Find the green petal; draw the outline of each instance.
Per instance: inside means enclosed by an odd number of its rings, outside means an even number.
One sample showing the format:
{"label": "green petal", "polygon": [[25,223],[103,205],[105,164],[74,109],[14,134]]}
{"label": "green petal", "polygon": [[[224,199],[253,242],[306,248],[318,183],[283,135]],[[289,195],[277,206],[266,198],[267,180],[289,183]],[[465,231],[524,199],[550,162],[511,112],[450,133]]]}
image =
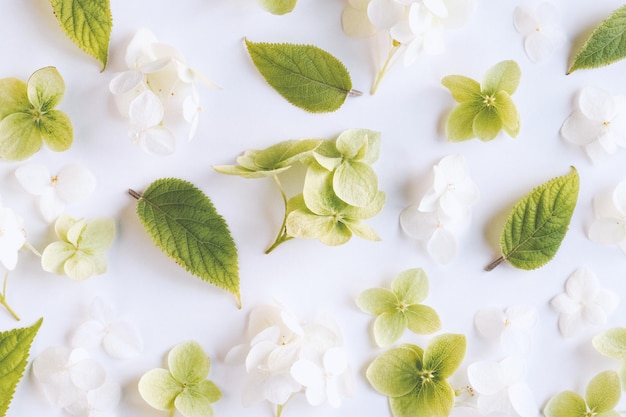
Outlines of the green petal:
{"label": "green petal", "polygon": [[[62,214],[55,222],[55,232],[59,238],[69,243],[71,243],[68,238],[69,231],[78,221],[66,214]],[[76,237],[75,243],[78,237]]]}
{"label": "green petal", "polygon": [[364,158],[367,152],[368,141],[367,137],[369,130],[363,129],[350,129],[343,132],[337,137],[335,145],[338,151],[344,159],[356,160]]}
{"label": "green petal", "polygon": [[302,159],[304,155],[309,153],[319,146],[323,140],[319,139],[306,139],[302,140],[290,140],[278,143],[262,151],[258,151],[254,157],[254,163],[263,170],[268,171],[274,170],[278,168],[287,168]]}
{"label": "green petal", "polygon": [[65,90],[65,84],[63,79],[58,71],[55,67],[45,67],[34,72],[28,80],[27,91],[28,99],[33,106],[42,112],[46,112],[56,107],[63,97]]}
{"label": "green petal", "polygon": [[68,116],[63,112],[59,110],[52,110],[43,114],[42,113],[39,123],[39,129],[43,140],[51,150],[60,152],[68,149],[71,147],[73,140],[73,129],[72,124]]}
{"label": "green petal", "polygon": [[210,403],[216,402],[222,398],[222,393],[218,386],[213,382],[209,380],[204,380],[194,387],[194,391],[207,398]]}
{"label": "green petal", "polygon": [[421,370],[421,355],[414,350],[399,346],[401,347],[391,349],[383,353],[370,364],[366,372],[366,377],[372,386],[383,395],[391,397],[398,397],[403,396],[415,389],[420,379],[419,373]]}
{"label": "green petal", "polygon": [[508,135],[515,138],[519,132],[520,126],[520,117],[515,104],[508,93],[504,91],[501,91],[495,94],[496,110],[499,117],[502,122],[503,128]]}
{"label": "green petal", "polygon": [[97,254],[90,254],[89,256],[94,268],[94,275],[99,275],[103,274],[107,271],[108,263],[106,258],[103,254],[99,253]]}
{"label": "green petal", "polygon": [[355,301],[357,305],[363,312],[377,316],[385,312],[398,310],[398,300],[395,294],[391,291],[385,288],[371,288],[360,293],[357,297]]}
{"label": "green petal", "polygon": [[481,90],[483,94],[493,95],[502,90],[511,95],[515,92],[519,84],[521,76],[521,70],[518,64],[512,60],[503,61],[490,68],[486,73],[481,84]]}
{"label": "green petal", "polygon": [[392,291],[397,295],[398,299],[406,305],[419,303],[427,297],[429,289],[428,277],[421,268],[414,268],[401,272],[393,281],[391,285]]}
{"label": "green petal", "polygon": [[303,188],[303,197],[307,208],[312,212],[318,215],[334,215],[339,212],[344,205],[333,192],[332,185],[333,181],[331,172],[324,169],[318,166],[312,166],[307,170]]}
{"label": "green petal", "polygon": [[281,173],[287,170],[291,167],[286,167],[268,171],[259,171],[251,170],[245,167],[237,165],[220,165],[218,166],[211,166],[214,170],[222,174],[229,175],[234,175],[239,176],[245,178],[253,179],[258,178],[265,178],[280,174]]}
{"label": "green petal", "polygon": [[360,207],[366,207],[373,201],[378,192],[378,178],[374,170],[367,164],[362,162],[346,160],[338,166],[333,175],[333,190],[340,199],[350,205]]}
{"label": "green petal", "polygon": [[495,138],[502,129],[502,122],[497,113],[494,107],[486,107],[478,113],[474,119],[472,128],[475,136],[484,141],[489,141]]}
{"label": "green petal", "polygon": [[342,219],[341,222],[353,233],[363,239],[371,241],[381,241],[381,239],[374,229],[365,223],[359,220],[346,219]]}
{"label": "green petal", "polygon": [[424,368],[436,374],[439,380],[447,379],[456,371],[462,362],[466,351],[466,339],[464,335],[460,334],[443,334],[432,338],[424,352]]}
{"label": "green petal", "polygon": [[447,120],[445,128],[445,134],[448,141],[457,142],[468,140],[476,137],[473,128],[474,119],[483,107],[482,102],[471,101],[459,104],[450,114]]}
{"label": "green petal", "polygon": [[556,395],[550,399],[544,410],[545,417],[585,417],[587,414],[587,407],[583,398],[575,392],[569,391],[565,391]]}
{"label": "green petal", "polygon": [[43,251],[41,259],[42,268],[47,272],[51,272],[60,275],[65,274],[64,265],[67,260],[77,252],[73,245],[63,242],[58,241],[50,244]]}
{"label": "green petal", "polygon": [[442,84],[447,88],[448,88],[455,100],[460,103],[472,101],[477,101],[481,99],[481,88],[479,83],[471,78],[459,75],[450,75],[452,76],[447,76],[442,79]]}
{"label": "green petal", "polygon": [[79,250],[64,263],[64,271],[67,276],[74,280],[80,281],[92,277],[96,272],[96,267],[90,255],[86,254]]}
{"label": "green petal", "polygon": [[407,328],[413,332],[419,334],[430,334],[440,330],[441,328],[441,321],[436,311],[431,307],[419,304],[413,304],[415,305],[408,306],[405,312],[408,322]]}
{"label": "green petal", "polygon": [[213,417],[213,410],[209,399],[191,387],[189,387],[181,392],[175,399],[174,403],[177,410],[185,417]]}
{"label": "green petal", "polygon": [[626,391],[626,362],[622,362],[618,370],[618,374],[620,379],[621,385],[623,390]]}
{"label": "green petal", "polygon": [[395,311],[388,311],[383,313],[377,317],[374,323],[374,336],[377,344],[382,347],[389,346],[398,340],[403,334],[407,326],[407,319],[403,312],[397,310]]}
{"label": "green petal", "polygon": [[82,219],[74,222],[69,228],[66,233],[67,241],[75,246],[78,246],[81,236],[83,232],[87,226],[86,220]]}
{"label": "green petal", "polygon": [[200,345],[195,340],[177,345],[171,350],[168,356],[168,365],[173,377],[182,384],[196,384],[206,379],[208,375],[210,367],[210,360]]}
{"label": "green petal", "polygon": [[298,209],[289,212],[286,223],[286,231],[289,236],[299,238],[318,239],[331,233],[335,227],[336,221],[332,216],[323,216],[317,215],[306,209]]}
{"label": "green petal", "polygon": [[587,386],[585,397],[588,407],[595,412],[599,413],[613,410],[620,400],[621,392],[621,387],[619,377],[617,373],[613,371],[606,371],[598,374],[591,380]]}
{"label": "green petal", "polygon": [[82,250],[94,252],[103,252],[111,246],[115,236],[115,223],[113,219],[107,218],[93,219],[87,223],[78,240],[78,245]]}
{"label": "green petal", "polygon": [[626,359],[626,328],[613,328],[595,336],[592,341],[593,345],[597,351],[604,355],[614,359],[625,361]]}
{"label": "green petal", "polygon": [[141,396],[150,406],[159,410],[170,410],[174,409],[174,401],[183,389],[181,385],[177,382],[167,370],[163,369],[153,369],[142,376],[139,381],[138,385],[138,389]]}
{"label": "green petal", "polygon": [[330,171],[334,170],[342,161],[342,155],[337,149],[333,141],[325,140],[317,147],[313,153],[314,158],[321,166]]}
{"label": "green petal", "polygon": [[446,417],[450,414],[454,405],[454,391],[445,380],[438,383],[431,382],[422,384],[414,391],[404,396],[396,398],[390,398],[390,407],[394,417],[413,417],[417,416]]}
{"label": "green petal", "polygon": [[33,120],[33,117],[28,113],[13,113],[0,121],[0,157],[3,159],[16,161],[23,160],[31,156],[41,148],[42,142],[42,137]]}
{"label": "green petal", "polygon": [[27,84],[21,80],[14,78],[5,78],[0,80],[0,120],[11,114],[19,112],[29,112],[31,107],[27,95]]}
{"label": "green petal", "polygon": [[350,240],[352,236],[352,232],[347,226],[340,222],[335,221],[331,216],[330,220],[333,222],[333,226],[329,233],[318,238],[323,243],[330,246],[338,246],[343,244]]}
{"label": "green petal", "polygon": [[383,207],[386,200],[386,196],[384,192],[380,191],[376,195],[376,196],[373,200],[368,206],[364,207],[360,207],[344,205],[341,211],[341,214],[344,219],[348,219],[361,220],[368,219],[373,217],[381,211]]}
{"label": "green petal", "polygon": [[379,159],[382,140],[382,136],[380,132],[362,129],[367,136],[368,145],[367,146],[367,151],[362,161],[366,163],[371,164],[375,163]]}

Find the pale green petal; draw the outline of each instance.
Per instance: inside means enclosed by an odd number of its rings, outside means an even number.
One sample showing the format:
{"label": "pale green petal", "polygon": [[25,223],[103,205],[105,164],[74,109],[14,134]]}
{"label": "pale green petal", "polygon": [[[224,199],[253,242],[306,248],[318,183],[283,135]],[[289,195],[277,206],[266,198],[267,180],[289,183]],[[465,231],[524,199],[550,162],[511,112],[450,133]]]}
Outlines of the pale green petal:
{"label": "pale green petal", "polygon": [[614,371],[604,371],[595,376],[588,384],[587,387],[585,397],[588,408],[598,413],[606,412],[614,409],[620,400],[621,392],[621,387],[618,374]]}
{"label": "pale green petal", "polygon": [[78,246],[81,235],[87,226],[87,221],[83,219],[80,219],[70,226],[66,233],[67,241],[75,246]]}
{"label": "pale green petal", "polygon": [[286,167],[273,170],[269,171],[254,171],[242,166],[236,165],[221,165],[217,166],[211,166],[214,170],[222,174],[229,175],[235,175],[240,177],[253,179],[256,178],[264,178],[279,174],[284,171],[288,170],[291,167]]}
{"label": "pale green petal", "polygon": [[359,237],[363,239],[376,242],[381,240],[380,236],[377,233],[372,227],[360,220],[342,219],[341,222],[353,233]]}
{"label": "pale green petal", "polygon": [[371,385],[383,395],[391,397],[399,397],[407,394],[414,390],[420,381],[421,361],[421,355],[413,349],[409,349],[401,347],[391,349],[383,353],[372,362],[367,369],[366,376]]}
{"label": "pale green petal", "polygon": [[243,167],[253,171],[257,171],[260,167],[256,165],[255,160],[256,157],[261,150],[257,150],[251,149],[246,151],[241,155],[236,158],[237,163]]}
{"label": "pale green petal", "polygon": [[502,123],[494,107],[486,107],[475,116],[473,123],[473,131],[475,136],[484,141],[489,141],[495,138],[502,129]]}
{"label": "pale green petal", "polygon": [[194,391],[207,398],[210,403],[213,403],[221,399],[222,393],[218,386],[213,382],[209,380],[204,380],[194,387]]}
{"label": "pale green petal", "polygon": [[331,233],[337,221],[331,216],[323,216],[317,215],[306,209],[299,209],[288,213],[286,225],[287,235],[298,238],[308,238],[319,239]]}
{"label": "pale green petal", "polygon": [[620,412],[614,410],[610,410],[610,411],[594,414],[594,417],[621,417],[621,416]]}
{"label": "pale green petal", "polygon": [[441,417],[445,417],[449,416],[454,406],[454,391],[446,381],[422,383],[416,390],[404,396],[396,398],[390,398],[390,407],[394,417],[413,417],[418,416]]}
{"label": "pale green petal", "polygon": [[350,205],[360,207],[366,207],[373,201],[378,192],[378,178],[374,170],[368,164],[357,161],[349,161],[347,160],[338,166],[333,175],[333,189],[336,194],[341,200]]}
{"label": "pale green petal", "polygon": [[174,409],[174,403],[175,399],[182,390],[182,386],[173,378],[169,371],[162,369],[153,369],[142,376],[138,384],[138,389],[141,396],[150,406],[159,410],[170,410]]}
{"label": "pale green petal", "polygon": [[[66,214],[62,214],[55,222],[55,231],[58,237],[63,240],[69,243],[68,235],[69,231],[78,221]],[[76,235],[74,242],[75,244],[78,238]]]}
{"label": "pale green petal", "polygon": [[592,341],[593,345],[597,351],[604,355],[614,359],[625,361],[626,359],[626,328],[613,328],[595,336]]}
{"label": "pale green petal", "polygon": [[520,117],[517,109],[509,94],[504,91],[501,91],[495,94],[496,111],[502,122],[503,128],[508,135],[515,138],[519,132],[520,126]]}
{"label": "pale green petal", "polygon": [[556,395],[550,399],[544,410],[545,417],[586,417],[587,413],[587,407],[583,398],[575,392],[569,391],[565,391]]}
{"label": "pale green petal", "polygon": [[361,161],[365,163],[371,164],[375,163],[379,158],[382,141],[382,136],[380,132],[368,130],[364,130],[367,137],[368,144],[366,149],[367,151],[365,155]]}
{"label": "pale green petal", "polygon": [[27,95],[27,84],[21,80],[14,78],[5,78],[0,80],[0,120],[3,119],[9,115],[18,112],[24,112],[29,111],[31,107]]}
{"label": "pale green petal", "polygon": [[65,90],[65,84],[63,79],[58,71],[55,67],[45,67],[34,72],[28,80],[27,91],[28,99],[33,106],[42,112],[46,112],[56,107],[63,97]]}
{"label": "pale green petal", "polygon": [[348,206],[344,206],[341,212],[342,217],[345,219],[350,219],[361,220],[368,219],[373,217],[381,211],[383,207],[386,200],[386,196],[384,192],[379,191],[373,201],[368,206],[364,207]]}
{"label": "pale green petal", "polygon": [[185,417],[213,417],[213,411],[210,400],[192,388],[194,387],[190,387],[182,391],[175,399],[174,403],[177,410]]}
{"label": "pale green petal", "polygon": [[301,159],[306,154],[312,151],[320,145],[323,139],[305,139],[303,140],[290,140],[278,143],[264,150],[260,151],[255,155],[254,160],[255,164],[262,169],[267,171],[279,168],[287,168]]}
{"label": "pale green petal", "polygon": [[318,215],[334,215],[340,212],[341,208],[345,205],[337,197],[334,193],[332,187],[333,180],[332,173],[318,166],[310,166],[306,173],[303,189],[303,197],[307,208],[312,212]]}
{"label": "pale green petal", "polygon": [[336,221],[331,216],[330,220],[333,222],[333,226],[330,232],[325,235],[319,237],[319,240],[323,243],[330,246],[338,246],[343,244],[350,240],[352,233],[349,228],[342,223]]}
{"label": "pale green petal", "polygon": [[515,61],[509,60],[507,61],[503,61],[490,68],[486,73],[481,84],[481,89],[483,94],[493,95],[498,92],[503,90],[511,95],[515,92],[519,84],[521,76],[521,70],[518,64]]}
{"label": "pale green petal", "polygon": [[358,307],[365,312],[377,316],[385,312],[396,311],[398,308],[398,300],[395,294],[391,291],[385,288],[371,288],[360,293],[355,300]]}
{"label": "pale green petal", "polygon": [[70,148],[73,142],[73,129],[72,124],[68,116],[63,112],[59,110],[52,110],[41,115],[39,126],[39,130],[43,140],[50,149],[54,151],[64,151]]}
{"label": "pale green petal", "polygon": [[382,347],[385,347],[390,345],[397,341],[402,335],[407,327],[407,319],[401,311],[396,310],[391,312],[385,312],[377,317],[374,323],[374,336],[377,344]]}
{"label": "pale green petal", "polygon": [[407,307],[405,313],[408,323],[407,325],[408,329],[417,334],[430,334],[440,330],[441,328],[441,321],[436,311],[431,307],[419,304],[415,304]]}
{"label": "pale green petal", "polygon": [[43,251],[41,259],[42,268],[47,272],[51,272],[60,275],[65,274],[64,265],[67,260],[77,252],[73,245],[63,242],[58,241],[50,244]]}
{"label": "pale green petal", "polygon": [[104,254],[98,253],[100,254],[90,254],[89,256],[93,264],[94,270],[94,275],[99,275],[103,274],[107,271],[108,263],[106,258]]}
{"label": "pale green petal", "polygon": [[400,301],[406,305],[419,303],[427,297],[429,289],[429,285],[428,278],[424,271],[420,268],[414,268],[402,272],[396,276],[391,285],[391,289],[396,295]]}
{"label": "pale green petal", "polygon": [[622,362],[618,370],[618,373],[622,387],[623,390],[626,391],[626,362]]}
{"label": "pale green petal", "polygon": [[436,374],[439,379],[446,379],[452,375],[458,368],[462,362],[466,351],[466,339],[464,335],[460,334],[443,334],[432,338],[424,352],[424,368]]}
{"label": "pale green petal", "polygon": [[40,131],[37,128],[31,115],[27,113],[13,113],[0,121],[0,158],[15,161],[23,160],[31,156],[41,148],[42,144],[42,139]]}
{"label": "pale green petal", "polygon": [[472,101],[459,104],[450,114],[448,117],[445,128],[445,134],[448,141],[457,142],[468,140],[476,137],[473,128],[474,119],[481,110],[483,108],[482,103]]}
{"label": "pale green petal", "polygon": [[208,375],[210,367],[210,360],[198,342],[191,341],[177,345],[171,350],[168,356],[168,366],[173,377],[178,381],[184,384],[196,384],[206,379]]}
{"label": "pale green petal", "polygon": [[90,256],[80,251],[78,251],[66,261],[64,265],[64,271],[66,275],[72,279],[79,281],[89,278],[95,274],[96,270],[96,266]]}
{"label": "pale green petal", "polygon": [[85,251],[93,253],[102,252],[108,249],[111,245],[115,237],[115,220],[108,218],[102,218],[89,221],[83,230],[78,240],[78,247]]}
{"label": "pale green petal", "polygon": [[475,102],[481,100],[481,88],[478,82],[470,78],[459,75],[451,75],[443,78],[441,82],[450,92],[455,100],[460,103],[467,102]]}
{"label": "pale green petal", "polygon": [[368,133],[371,131],[364,129],[348,129],[340,134],[337,138],[335,145],[338,151],[344,159],[361,159],[365,157],[367,151],[368,141]]}
{"label": "pale green petal", "polygon": [[334,170],[342,161],[342,155],[337,149],[334,142],[332,141],[325,140],[317,147],[313,153],[315,159],[321,166],[330,171]]}

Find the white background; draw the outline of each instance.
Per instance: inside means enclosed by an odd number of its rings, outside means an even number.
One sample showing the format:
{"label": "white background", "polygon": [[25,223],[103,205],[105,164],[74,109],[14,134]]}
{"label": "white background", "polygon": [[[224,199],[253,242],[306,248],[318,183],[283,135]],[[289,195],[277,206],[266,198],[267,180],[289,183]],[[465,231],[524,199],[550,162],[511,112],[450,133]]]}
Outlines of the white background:
{"label": "white background", "polygon": [[[70,115],[75,129],[75,143],[69,151],[57,154],[44,149],[28,161],[44,163],[53,171],[75,161],[87,165],[99,179],[91,200],[67,208],[73,217],[113,217],[117,223],[117,237],[108,254],[109,272],[81,283],[43,272],[35,255],[23,250],[9,283],[9,301],[23,318],[19,324],[0,310],[0,329],[28,326],[43,315],[45,321],[31,349],[32,358],[51,345],[68,345],[71,331],[86,318],[86,309],[96,295],[112,303],[120,314],[139,327],[146,347],[139,358],[117,362],[95,351],[111,378],[125,387],[119,416],[163,416],[140,401],[135,384],[144,371],[160,366],[166,354],[175,344],[192,339],[199,341],[213,361],[210,377],[225,394],[214,406],[216,416],[272,416],[267,403],[246,409],[241,406],[239,373],[222,361],[229,348],[245,341],[245,325],[250,308],[278,301],[290,307],[301,319],[311,321],[318,313],[331,312],[342,328],[356,382],[356,393],[339,409],[307,406],[301,396],[288,404],[283,416],[389,416],[386,398],[375,392],[363,378],[367,365],[384,350],[375,347],[371,334],[371,317],[359,311],[352,300],[365,288],[388,285],[397,273],[409,268],[423,267],[430,279],[431,291],[425,302],[440,313],[444,332],[465,333],[468,338],[468,352],[464,364],[452,381],[458,386],[466,385],[465,367],[476,360],[502,360],[503,353],[480,338],[473,327],[473,316],[479,308],[529,304],[539,312],[526,379],[541,406],[555,393],[567,389],[583,392],[587,381],[598,372],[619,366],[595,352],[589,340],[603,328],[590,328],[570,339],[562,338],[557,329],[557,314],[548,306],[551,298],[562,291],[566,277],[583,265],[595,271],[603,286],[623,296],[626,289],[626,261],[619,249],[592,243],[586,235],[592,217],[592,197],[625,179],[626,150],[598,165],[592,165],[581,148],[566,143],[559,135],[560,126],[574,108],[577,93],[587,85],[626,95],[623,63],[565,76],[572,49],[605,17],[623,3],[617,0],[560,2],[563,29],[569,40],[547,63],[534,64],[524,55],[522,38],[512,25],[514,7],[531,1],[480,0],[467,26],[447,34],[447,52],[440,56],[423,56],[408,69],[398,63],[389,73],[375,96],[368,95],[378,60],[371,40],[349,38],[341,31],[342,0],[301,0],[292,14],[279,17],[264,12],[253,0],[112,0],[113,27],[108,68],[101,74],[99,64],[72,44],[61,31],[46,0],[3,0],[0,6],[0,77],[26,78],[38,68],[54,64],[66,80],[67,92],[59,107]],[[327,247],[316,241],[293,240],[264,256],[282,221],[282,201],[271,180],[250,180],[217,174],[210,165],[235,163],[235,157],[248,148],[261,149],[288,138],[330,138],[353,126],[383,132],[382,155],[374,167],[388,199],[383,211],[369,222],[384,240],[376,244],[355,238],[341,247]],[[116,71],[123,71],[125,46],[139,27],[151,28],[162,42],[177,46],[189,63],[222,87],[220,91],[201,89],[203,111],[197,136],[191,143],[180,140],[176,154],[165,159],[146,155],[127,138],[127,124],[117,113],[107,86]],[[144,190],[154,179],[171,176],[191,181],[207,194],[227,221],[239,250],[243,310],[238,310],[233,296],[186,273],[156,248],[140,224],[126,189]],[[500,230],[512,205],[535,186],[569,171],[572,164],[582,177],[579,200],[569,231],[554,261],[536,271],[519,271],[506,264],[487,274],[482,268],[497,256]],[[336,113],[313,115],[292,106],[267,86],[252,64],[243,45],[244,40],[316,44],[339,58],[350,70],[354,87],[367,93],[359,98],[350,98]],[[471,225],[460,244],[458,257],[444,268],[430,260],[421,244],[405,236],[399,227],[398,213],[421,198],[419,184],[429,177],[432,165],[451,153],[463,153],[481,194]],[[522,68],[522,80],[514,99],[521,114],[522,128],[516,140],[503,135],[491,142],[446,143],[441,129],[454,101],[440,81],[444,75],[461,74],[479,79],[487,68],[504,59],[515,59]],[[0,162],[2,202],[22,215],[30,243],[41,250],[53,239],[53,229],[40,218],[34,198],[21,189],[13,174],[19,163]],[[64,413],[47,404],[29,373],[19,385],[8,416],[60,416]],[[626,301],[611,318],[607,327],[626,326]],[[406,333],[401,341],[423,345],[429,338]]]}

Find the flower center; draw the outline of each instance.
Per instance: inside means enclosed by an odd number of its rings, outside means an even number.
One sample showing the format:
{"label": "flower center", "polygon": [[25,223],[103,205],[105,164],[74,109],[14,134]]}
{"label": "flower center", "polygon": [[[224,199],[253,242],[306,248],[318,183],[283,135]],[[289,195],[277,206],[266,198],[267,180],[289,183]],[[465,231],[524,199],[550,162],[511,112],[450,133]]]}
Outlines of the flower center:
{"label": "flower center", "polygon": [[603,124],[604,127],[608,127],[611,123],[611,121],[604,121]]}
{"label": "flower center", "polygon": [[494,96],[486,95],[484,98],[483,103],[485,106],[490,107],[495,105],[495,102],[496,100]]}
{"label": "flower center", "polygon": [[58,181],[58,175],[56,175],[51,178],[51,182],[53,185],[57,183]]}
{"label": "flower center", "polygon": [[434,378],[434,374],[432,371],[426,370],[419,374],[422,382],[432,382],[432,381]]}
{"label": "flower center", "polygon": [[506,326],[510,326],[512,324],[510,320],[506,319],[505,318],[504,325]]}

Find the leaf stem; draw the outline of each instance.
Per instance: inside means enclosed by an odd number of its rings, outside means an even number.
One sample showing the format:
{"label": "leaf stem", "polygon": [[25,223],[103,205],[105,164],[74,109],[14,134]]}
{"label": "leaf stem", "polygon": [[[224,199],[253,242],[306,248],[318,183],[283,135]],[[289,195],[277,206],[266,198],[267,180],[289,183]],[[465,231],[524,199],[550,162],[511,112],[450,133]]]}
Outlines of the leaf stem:
{"label": "leaf stem", "polygon": [[143,197],[142,196],[142,195],[134,190],[130,189],[128,191],[129,195],[138,200]]}
{"label": "leaf stem", "polygon": [[7,290],[6,290],[8,278],[9,273],[7,271],[5,274],[2,293],[0,295],[0,305],[2,305],[10,314],[16,321],[20,321],[19,317],[15,312],[9,305],[6,300],[6,298]]}
{"label": "leaf stem", "polygon": [[277,405],[276,417],[281,417],[284,407],[285,404],[281,404]]}
{"label": "leaf stem", "polygon": [[23,246],[25,248],[29,250],[34,254],[39,257],[41,257],[42,256],[40,252],[36,249],[28,242],[26,241]]}
{"label": "leaf stem", "polygon": [[399,49],[401,45],[399,42],[394,39],[392,42],[392,47],[390,50],[386,60],[383,66],[379,72],[378,71],[377,77],[371,89],[371,94],[374,95],[378,88],[380,83],[385,75],[392,65],[393,59],[396,53]]}
{"label": "leaf stem", "polygon": [[500,256],[499,258],[495,260],[485,267],[485,271],[489,272],[490,271],[494,269],[499,265],[507,259],[503,256]]}
{"label": "leaf stem", "polygon": [[287,235],[286,224],[288,212],[287,206],[288,202],[287,198],[281,183],[277,176],[273,175],[272,177],[277,185],[281,194],[285,208],[284,212],[284,216],[282,224],[278,234],[275,240],[269,248],[265,252],[265,254],[269,254],[277,247],[281,244],[287,241],[292,239],[293,237]]}
{"label": "leaf stem", "polygon": [[354,97],[358,97],[363,95],[363,94],[360,90],[352,89],[348,92],[348,96]]}

